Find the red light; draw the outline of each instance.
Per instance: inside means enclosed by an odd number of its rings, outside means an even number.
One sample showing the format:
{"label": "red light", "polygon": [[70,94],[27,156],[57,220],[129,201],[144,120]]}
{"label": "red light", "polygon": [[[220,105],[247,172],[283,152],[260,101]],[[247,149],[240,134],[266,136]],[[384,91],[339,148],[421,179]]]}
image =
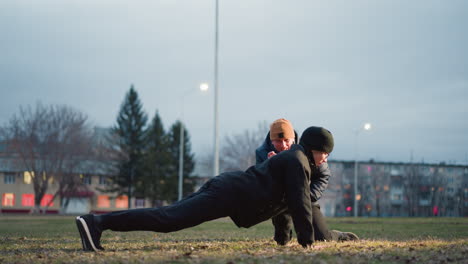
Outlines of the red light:
{"label": "red light", "polygon": [[347,208],[346,206],[346,211],[350,212],[352,209],[351,205],[350,207],[349,205]]}

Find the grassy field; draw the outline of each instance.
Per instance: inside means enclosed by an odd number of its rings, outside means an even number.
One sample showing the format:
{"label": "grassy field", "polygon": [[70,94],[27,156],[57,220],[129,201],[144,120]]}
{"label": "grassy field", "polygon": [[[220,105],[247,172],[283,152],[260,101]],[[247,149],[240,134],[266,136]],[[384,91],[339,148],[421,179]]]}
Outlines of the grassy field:
{"label": "grassy field", "polygon": [[206,223],[193,228],[168,234],[148,232],[114,232],[106,231],[103,235],[102,243],[106,250],[98,253],[83,252],[73,217],[57,216],[9,216],[1,215],[0,220],[0,263],[156,263],[221,263],[225,264],[246,263],[462,263],[468,263],[468,218],[362,218],[358,219],[348,218],[328,218],[329,228],[355,232],[363,239],[358,242],[318,242],[310,249],[301,248],[295,240],[286,246],[277,246],[272,239],[273,228],[270,222],[265,222],[249,229],[239,229],[228,219],[222,219]]}

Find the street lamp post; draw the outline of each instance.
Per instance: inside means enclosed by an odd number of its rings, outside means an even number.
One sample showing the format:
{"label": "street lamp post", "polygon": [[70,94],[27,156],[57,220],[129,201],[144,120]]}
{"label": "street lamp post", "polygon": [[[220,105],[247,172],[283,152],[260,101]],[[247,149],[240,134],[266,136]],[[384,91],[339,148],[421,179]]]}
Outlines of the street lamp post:
{"label": "street lamp post", "polygon": [[363,127],[356,129],[355,134],[355,152],[354,173],[354,217],[358,217],[358,201],[362,198],[360,194],[358,194],[358,136],[361,131],[364,130],[366,131],[371,129],[371,124],[369,123],[365,123]]}
{"label": "street lamp post", "polygon": [[219,5],[218,0],[215,0],[215,48],[214,53],[215,51],[214,58],[214,96],[214,145],[213,176],[219,175],[219,130],[218,101],[218,54],[219,34],[218,27],[219,21],[218,23],[219,17]]}
{"label": "street lamp post", "polygon": [[[181,111],[180,131],[179,152],[179,170],[178,175],[179,173],[178,186],[178,198],[179,202],[182,198],[183,194],[183,178],[184,154],[184,125],[183,121],[184,109],[184,102],[185,96],[189,94],[187,93],[186,93],[182,95],[181,104],[183,105],[181,106],[182,112]],[[207,83],[201,83],[199,89],[203,92],[207,91],[209,87]],[[192,91],[191,89],[189,92]]]}
{"label": "street lamp post", "polygon": [[180,133],[179,152],[179,173],[178,171],[179,176],[178,183],[178,200],[179,202],[182,198],[183,188],[183,170],[184,162],[183,158],[184,146],[184,127],[183,122],[181,119],[180,129]]}

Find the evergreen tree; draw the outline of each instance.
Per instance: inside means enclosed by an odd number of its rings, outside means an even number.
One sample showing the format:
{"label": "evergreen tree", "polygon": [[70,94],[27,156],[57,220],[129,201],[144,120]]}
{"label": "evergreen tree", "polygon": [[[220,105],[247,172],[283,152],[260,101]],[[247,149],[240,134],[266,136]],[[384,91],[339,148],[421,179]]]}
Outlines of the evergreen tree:
{"label": "evergreen tree", "polygon": [[141,191],[145,197],[151,200],[153,207],[160,205],[160,202],[166,199],[165,195],[166,179],[170,169],[169,168],[171,162],[171,158],[168,147],[169,147],[168,137],[165,133],[161,119],[157,111],[150,125],[147,130],[145,135],[146,149],[144,161],[144,172],[142,182]]}
{"label": "evergreen tree", "polygon": [[[116,188],[109,190],[120,194],[128,194],[128,208],[131,208],[131,199],[134,194],[134,190],[139,190],[138,186],[141,182],[143,168],[144,132],[144,128],[147,121],[147,116],[142,109],[142,105],[137,93],[132,85],[129,91],[128,91],[122,104],[117,119],[117,123],[112,129],[117,138],[120,155],[118,163],[118,173],[111,179]],[[139,195],[137,192],[135,195]]]}
{"label": "evergreen tree", "polygon": [[[169,151],[171,158],[171,163],[170,163],[165,195],[171,201],[177,200],[178,192],[178,173],[179,169],[180,135],[181,121],[176,121],[171,127],[168,133],[169,143]],[[183,189],[184,196],[193,192],[194,184],[190,181],[186,181],[193,171],[195,166],[194,155],[191,151],[190,137],[187,130],[184,127],[184,145],[183,158],[184,162],[183,171],[183,176],[184,180]]]}

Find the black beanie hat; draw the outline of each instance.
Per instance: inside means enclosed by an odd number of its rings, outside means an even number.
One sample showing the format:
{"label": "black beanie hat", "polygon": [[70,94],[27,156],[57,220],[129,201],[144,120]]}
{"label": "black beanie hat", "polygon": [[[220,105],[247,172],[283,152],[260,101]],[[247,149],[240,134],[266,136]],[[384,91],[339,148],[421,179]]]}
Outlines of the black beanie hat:
{"label": "black beanie hat", "polygon": [[315,127],[313,126],[306,129],[302,134],[300,139],[300,143],[309,153],[311,149],[312,150],[323,151],[321,152],[331,153],[333,149],[334,145],[334,141],[333,136],[330,131],[322,127]]}

